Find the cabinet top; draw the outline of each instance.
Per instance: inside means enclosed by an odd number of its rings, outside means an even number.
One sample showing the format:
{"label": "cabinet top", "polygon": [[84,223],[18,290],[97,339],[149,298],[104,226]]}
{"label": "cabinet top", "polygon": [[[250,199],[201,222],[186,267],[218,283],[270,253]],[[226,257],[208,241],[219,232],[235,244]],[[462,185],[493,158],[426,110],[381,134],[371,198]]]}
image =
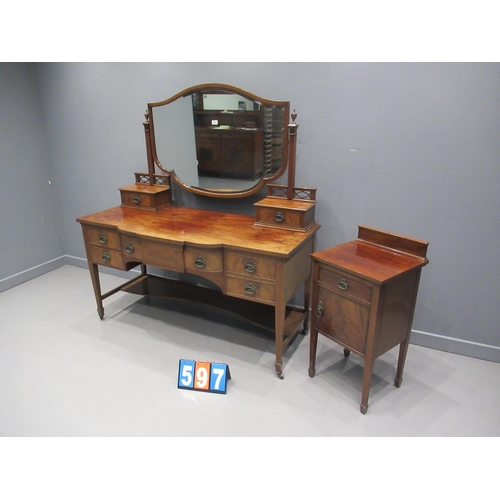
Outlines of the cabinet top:
{"label": "cabinet top", "polygon": [[263,227],[255,225],[255,217],[246,215],[173,206],[157,212],[151,212],[124,207],[116,207],[78,218],[78,223],[115,228],[124,233],[177,245],[189,244],[210,247],[222,247],[251,251],[287,259],[312,237],[319,227],[316,223],[305,232],[291,231],[284,229]]}
{"label": "cabinet top", "polygon": [[358,226],[358,239],[333,247],[312,254],[312,259],[352,273],[378,283],[383,283],[399,275],[414,269],[425,266],[429,262],[426,256],[428,244],[427,242],[364,226]]}

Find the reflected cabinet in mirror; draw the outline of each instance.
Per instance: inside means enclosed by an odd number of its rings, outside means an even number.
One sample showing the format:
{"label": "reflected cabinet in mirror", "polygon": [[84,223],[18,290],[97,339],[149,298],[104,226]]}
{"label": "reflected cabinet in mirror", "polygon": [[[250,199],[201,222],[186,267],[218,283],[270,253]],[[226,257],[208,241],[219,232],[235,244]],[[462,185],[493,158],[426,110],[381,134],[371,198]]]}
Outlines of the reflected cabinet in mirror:
{"label": "reflected cabinet in mirror", "polygon": [[149,134],[151,161],[156,167],[167,174],[185,189],[208,196],[246,196],[259,190],[268,182],[278,178],[286,171],[288,159],[288,131],[289,103],[285,101],[275,101],[263,98],[226,84],[204,84],[189,88],[164,101],[148,104]]}

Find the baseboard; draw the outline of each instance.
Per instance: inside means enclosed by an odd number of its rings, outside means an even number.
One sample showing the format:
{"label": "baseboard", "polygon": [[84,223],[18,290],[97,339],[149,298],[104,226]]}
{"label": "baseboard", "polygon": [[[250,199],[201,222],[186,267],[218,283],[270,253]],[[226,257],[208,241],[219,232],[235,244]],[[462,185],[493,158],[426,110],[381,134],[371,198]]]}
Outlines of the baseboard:
{"label": "baseboard", "polygon": [[412,344],[452,353],[480,359],[500,363],[500,347],[475,342],[416,330],[412,330],[410,343]]}
{"label": "baseboard", "polygon": [[[500,362],[500,347],[475,342],[432,333],[416,330],[412,330],[411,337],[411,344],[475,358],[495,362]],[[1,280],[0,281],[0,293],[8,289],[18,285],[54,270],[64,265],[70,265],[87,269],[88,264],[86,259],[68,255],[64,255]],[[131,277],[127,272],[102,267],[99,271],[109,274],[125,278]],[[138,272],[137,270],[133,270],[129,272]]]}
{"label": "baseboard", "polygon": [[16,286],[54,270],[68,263],[66,260],[68,256],[64,255],[20,272],[0,280],[0,293],[8,289]]}

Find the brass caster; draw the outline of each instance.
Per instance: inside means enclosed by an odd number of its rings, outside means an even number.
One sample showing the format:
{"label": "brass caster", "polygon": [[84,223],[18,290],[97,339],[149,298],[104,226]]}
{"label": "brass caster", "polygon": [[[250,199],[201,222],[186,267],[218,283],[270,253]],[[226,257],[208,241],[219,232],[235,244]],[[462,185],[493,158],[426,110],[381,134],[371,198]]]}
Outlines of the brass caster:
{"label": "brass caster", "polygon": [[277,375],[280,380],[283,380],[284,378],[284,376],[282,372],[277,372]]}
{"label": "brass caster", "polygon": [[366,405],[360,405],[360,410],[362,414],[366,414],[367,413],[368,405],[368,404]]}

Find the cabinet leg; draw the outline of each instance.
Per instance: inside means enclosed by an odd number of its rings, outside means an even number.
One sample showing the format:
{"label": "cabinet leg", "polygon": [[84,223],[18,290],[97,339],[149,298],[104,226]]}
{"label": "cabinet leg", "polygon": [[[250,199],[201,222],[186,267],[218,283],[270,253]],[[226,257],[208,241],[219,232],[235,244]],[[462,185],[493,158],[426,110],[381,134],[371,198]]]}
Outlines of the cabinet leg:
{"label": "cabinet leg", "polygon": [[284,337],[285,317],[285,304],[281,301],[277,301],[275,308],[275,353],[276,357],[275,364],[275,370],[277,374],[279,379],[284,379],[284,376],[282,372],[282,363]]}
{"label": "cabinet leg", "polygon": [[101,320],[104,318],[104,310],[100,284],[99,273],[97,264],[91,263],[89,261],[89,269],[93,286],[97,307],[98,314]]}
{"label": "cabinet leg", "polygon": [[311,378],[315,376],[315,363],[316,359],[317,347],[318,334],[315,327],[313,325],[310,332],[310,347],[309,364],[309,368],[308,373]]}
{"label": "cabinet leg", "polygon": [[400,346],[398,361],[396,376],[395,381],[395,386],[399,388],[401,385],[403,378],[402,378],[405,362],[409,344],[409,338],[401,343]]}
{"label": "cabinet leg", "polygon": [[374,363],[374,359],[369,358],[365,358],[363,378],[362,394],[361,401],[360,410],[362,414],[366,414],[368,407],[368,401],[371,383]]}

